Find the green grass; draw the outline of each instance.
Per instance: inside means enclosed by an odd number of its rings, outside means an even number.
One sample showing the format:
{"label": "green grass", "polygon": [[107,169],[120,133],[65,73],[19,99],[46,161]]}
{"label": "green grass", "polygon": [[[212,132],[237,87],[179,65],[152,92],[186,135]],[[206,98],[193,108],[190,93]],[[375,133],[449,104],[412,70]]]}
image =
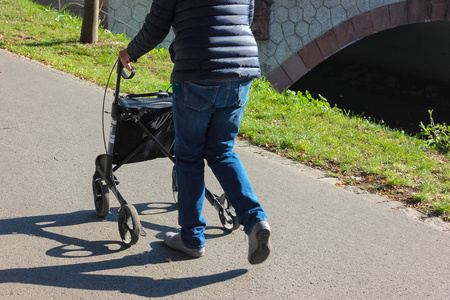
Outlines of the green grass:
{"label": "green grass", "polygon": [[[250,99],[241,128],[241,136],[252,143],[302,163],[324,170],[329,176],[341,178],[343,184],[355,185],[371,192],[381,194],[393,199],[399,199],[425,212],[441,216],[445,219],[450,218],[450,155],[437,152],[422,140],[344,112],[335,107],[330,107],[325,99],[314,99],[309,95],[298,94],[288,91],[281,94],[274,90],[264,78],[255,81],[250,94]],[[73,74],[104,86],[120,50],[128,45],[129,39],[122,35],[115,35],[105,30],[99,30],[99,44],[87,45],[78,42],[82,21],[65,13],[37,5],[30,0],[0,0],[0,47],[42,62],[53,67]],[[123,86],[123,92],[145,92],[168,88],[172,66],[167,50],[153,50],[135,65],[138,72],[136,77]]]}
{"label": "green grass", "polygon": [[241,128],[241,135],[255,144],[293,159],[325,170],[329,176],[341,178],[345,184],[356,185],[371,192],[382,194],[392,199],[403,200],[427,213],[436,214],[448,218],[450,210],[450,172],[449,155],[440,154],[429,147],[425,141],[369,121],[359,116],[352,116],[335,107],[330,107],[325,100],[313,100],[308,93],[304,94],[287,91],[281,94],[274,91],[266,81],[257,80],[252,88],[251,96]]}
{"label": "green grass", "polygon": [[[92,81],[102,85],[106,85],[110,70],[117,59],[119,50],[125,48],[129,41],[127,37],[120,35],[114,35],[106,30],[99,30],[99,43],[93,45],[78,43],[81,30],[81,19],[64,12],[58,12],[51,8],[38,5],[29,0],[0,0],[0,48],[8,50],[42,62],[64,71]],[[153,51],[136,65],[139,75],[127,85],[128,91],[137,92],[142,89],[151,90],[165,89],[169,87],[170,74],[172,67],[168,52],[162,49]]]}

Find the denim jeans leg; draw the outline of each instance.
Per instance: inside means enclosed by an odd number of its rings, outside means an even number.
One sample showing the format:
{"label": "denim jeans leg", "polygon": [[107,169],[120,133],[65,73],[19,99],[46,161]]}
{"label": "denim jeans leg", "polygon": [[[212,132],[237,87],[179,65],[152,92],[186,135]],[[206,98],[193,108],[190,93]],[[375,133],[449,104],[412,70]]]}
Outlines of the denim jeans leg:
{"label": "denim jeans leg", "polygon": [[246,171],[240,159],[233,149],[248,98],[248,93],[252,82],[247,79],[230,81],[228,86],[222,86],[216,101],[216,108],[209,125],[205,147],[205,157],[209,165],[222,187],[230,202],[235,209],[239,223],[243,225],[246,233],[249,234],[254,224],[267,218],[267,215],[261,206],[253,190]]}
{"label": "denim jeans leg", "polygon": [[179,224],[181,227],[181,236],[184,243],[187,247],[194,248],[199,248],[203,247],[205,242],[204,233],[206,223],[202,215],[205,189],[204,178],[204,164],[203,157],[204,145],[206,138],[206,132],[213,109],[212,105],[208,105],[211,96],[207,89],[202,96],[202,90],[196,89],[196,86],[192,87],[190,83],[175,83],[173,86],[174,117],[175,129],[175,145],[174,152],[176,159],[176,168],[178,191],[178,202]]}
{"label": "denim jeans leg", "polygon": [[261,207],[254,193],[245,169],[233,148],[247,100],[251,81],[246,79],[233,80],[174,83],[173,87],[175,135],[175,150],[178,192],[178,201],[179,223],[184,244],[191,248],[198,248],[203,247],[205,242],[204,233],[206,223],[202,215],[205,188],[204,179],[204,158],[205,158],[222,187],[230,202],[235,208],[239,223],[244,225],[244,230],[248,234],[255,223],[266,219],[267,215]]}

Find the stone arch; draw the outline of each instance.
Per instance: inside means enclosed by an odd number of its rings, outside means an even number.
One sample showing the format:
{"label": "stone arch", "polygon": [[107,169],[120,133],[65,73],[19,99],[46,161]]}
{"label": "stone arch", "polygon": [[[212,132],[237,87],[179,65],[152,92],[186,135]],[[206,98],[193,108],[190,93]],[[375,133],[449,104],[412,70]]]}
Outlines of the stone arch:
{"label": "stone arch", "polygon": [[363,38],[379,32],[400,26],[417,23],[441,21],[450,21],[450,0],[409,0],[378,7],[353,17],[332,28],[306,45],[291,56],[271,73],[267,78],[270,83],[279,91],[285,90],[305,75],[311,70],[329,57],[351,44]]}

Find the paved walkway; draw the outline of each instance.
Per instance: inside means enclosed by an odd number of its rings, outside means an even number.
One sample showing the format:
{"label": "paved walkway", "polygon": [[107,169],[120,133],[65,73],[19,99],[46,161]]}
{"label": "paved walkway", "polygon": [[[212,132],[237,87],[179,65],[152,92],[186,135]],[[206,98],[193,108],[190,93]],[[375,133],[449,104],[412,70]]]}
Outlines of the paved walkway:
{"label": "paved walkway", "polygon": [[[129,202],[136,206],[148,235],[129,248],[121,246],[117,225],[118,202],[113,197],[111,213],[103,221],[94,214],[91,186],[95,157],[103,151],[101,119],[103,88],[21,57],[0,50],[0,299],[141,299],[156,298],[179,299],[450,299],[450,233],[432,222],[423,222],[407,214],[394,203],[379,197],[337,187],[320,173],[240,142],[237,148],[263,205],[269,214],[273,235],[273,253],[266,263],[252,267],[247,261],[247,239],[241,230],[226,235],[221,228],[217,212],[205,203],[204,213],[207,221],[207,251],[205,257],[192,260],[165,247],[162,242],[164,231],[177,229],[177,214],[171,195],[171,161],[164,159],[124,166],[116,173],[122,183],[118,186]],[[218,185],[208,172],[208,187],[219,194]]]}

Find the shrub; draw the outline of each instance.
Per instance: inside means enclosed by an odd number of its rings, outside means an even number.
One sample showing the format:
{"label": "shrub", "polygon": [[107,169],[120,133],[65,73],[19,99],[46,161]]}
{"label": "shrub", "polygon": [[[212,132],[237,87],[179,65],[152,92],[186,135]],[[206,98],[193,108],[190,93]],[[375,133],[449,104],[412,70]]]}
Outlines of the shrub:
{"label": "shrub", "polygon": [[430,123],[426,127],[421,121],[420,125],[421,131],[418,135],[426,140],[427,144],[431,147],[436,149],[440,152],[444,154],[450,152],[450,126],[446,125],[446,123],[440,124],[435,124],[432,115],[433,110],[429,110],[430,118]]}

